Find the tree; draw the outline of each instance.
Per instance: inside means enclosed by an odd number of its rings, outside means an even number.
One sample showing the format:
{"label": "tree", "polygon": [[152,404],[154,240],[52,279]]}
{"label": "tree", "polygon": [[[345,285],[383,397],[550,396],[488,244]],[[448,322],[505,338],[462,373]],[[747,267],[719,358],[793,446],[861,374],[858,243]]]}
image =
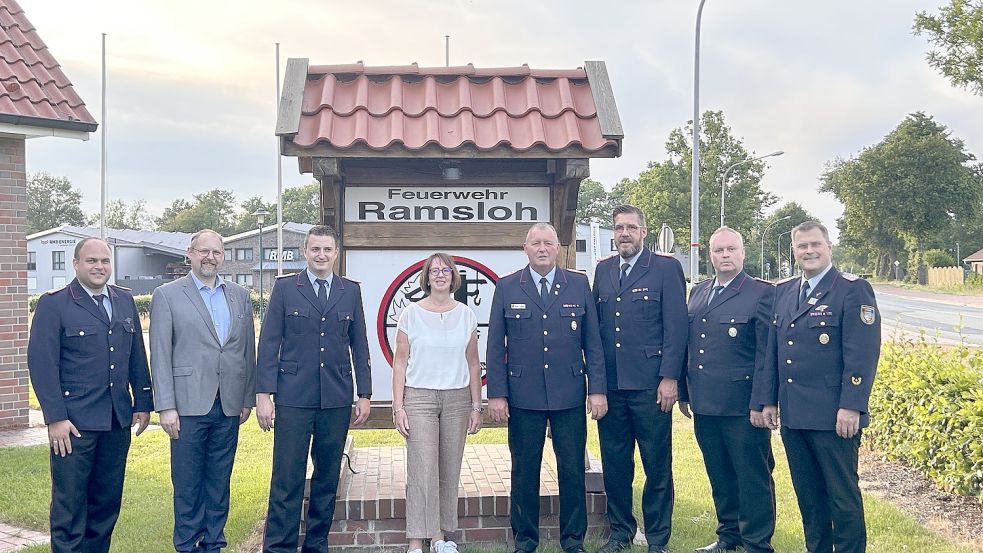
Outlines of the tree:
{"label": "tree", "polygon": [[31,234],[62,225],[84,226],[87,222],[87,218],[81,207],[82,194],[80,190],[74,188],[66,177],[55,177],[45,172],[39,172],[29,176],[27,182],[27,233]]}
{"label": "tree", "polygon": [[257,228],[257,217],[253,214],[260,209],[264,209],[269,212],[264,226],[275,223],[276,219],[276,209],[275,204],[268,204],[259,196],[252,196],[241,203],[241,209],[237,217],[236,233],[252,230]]}
{"label": "tree", "polygon": [[228,190],[214,189],[207,192],[194,195],[192,203],[182,199],[175,200],[157,220],[159,229],[163,231],[184,232],[192,233],[205,228],[209,228],[223,235],[229,235],[235,233],[237,221],[236,205],[234,193]]}
{"label": "tree", "polygon": [[[283,189],[283,215],[285,221],[312,224],[319,224],[321,220],[320,207],[320,184],[316,181],[306,185]],[[272,211],[276,212],[276,206],[274,202]]]}
{"label": "tree", "polygon": [[[146,200],[135,200],[131,205],[122,200],[113,200],[106,204],[106,226],[109,228],[119,229],[150,230],[153,225],[153,220],[146,208]],[[91,225],[100,225],[101,214],[97,214],[92,217]]]}
{"label": "tree", "polygon": [[[746,251],[745,270],[753,275],[764,275],[770,278],[778,277],[780,268],[789,266],[789,256],[790,230],[804,221],[819,220],[796,202],[787,202],[763,219],[752,234],[745,234],[745,247]],[[764,242],[764,259],[767,271],[760,271],[761,243],[762,232],[767,229]],[[778,243],[781,236],[781,244]],[[781,252],[777,249],[781,246]]]}
{"label": "tree", "polygon": [[[628,202],[642,208],[652,229],[664,223],[672,227],[677,237],[689,237],[690,215],[692,148],[691,142],[692,126],[691,121],[686,127],[672,130],[666,143],[667,159],[660,162],[649,162],[647,169],[636,178],[619,183]],[[730,165],[755,157],[744,146],[741,139],[733,136],[731,128],[727,126],[722,111],[707,111],[701,116],[700,157],[700,175],[701,185],[699,205],[701,216],[699,236],[704,244],[719,224],[720,194],[720,178]],[[778,198],[759,187],[767,164],[760,160],[738,166],[729,172],[726,187],[726,224],[746,236],[759,223],[765,210],[776,202]]]}
{"label": "tree", "polygon": [[931,15],[926,12],[916,13],[913,29],[915,35],[927,34],[929,42],[936,48],[927,53],[926,57],[929,64],[949,80],[953,86],[967,89],[978,95],[983,95],[983,0],[950,0],[948,5],[942,7],[937,15]]}
{"label": "tree", "polygon": [[[927,273],[924,262],[924,253],[929,243],[940,235],[952,233],[954,221],[979,213],[983,196],[977,171],[971,163],[976,158],[966,151],[962,140],[952,137],[946,127],[923,113],[917,112],[907,117],[878,144],[865,148],[857,157],[832,163],[822,178],[820,190],[834,194],[844,205],[844,216],[841,221],[841,232],[853,239],[864,238],[877,248],[879,258],[900,239],[909,253],[908,268],[916,270],[919,283],[925,283]],[[890,274],[883,260],[879,259],[877,266],[878,274],[885,276]]]}
{"label": "tree", "polygon": [[610,225],[612,221],[612,210],[623,202],[616,192],[607,192],[601,183],[588,178],[581,181],[578,197],[578,205],[576,219],[578,223],[588,224],[594,222],[604,225]]}
{"label": "tree", "polygon": [[941,249],[930,249],[925,251],[924,256],[926,265],[930,267],[952,267],[957,265],[953,255],[950,253]]}

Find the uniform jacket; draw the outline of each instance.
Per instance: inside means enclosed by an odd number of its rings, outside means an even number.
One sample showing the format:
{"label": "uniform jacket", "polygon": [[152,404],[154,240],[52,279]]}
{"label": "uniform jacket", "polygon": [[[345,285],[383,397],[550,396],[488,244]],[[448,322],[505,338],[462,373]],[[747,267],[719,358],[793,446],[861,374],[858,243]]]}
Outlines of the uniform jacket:
{"label": "uniform jacket", "polygon": [[[648,390],[657,388],[662,377],[681,379],[687,342],[685,283],[681,265],[674,258],[655,254],[644,249],[636,263],[627,276],[623,284],[619,284],[622,259],[616,255],[599,262],[595,271],[593,295],[599,317],[609,388],[623,390]],[[617,383],[612,381],[616,373]]]}
{"label": "uniform jacket", "polygon": [[[278,278],[271,293],[269,304],[260,333],[257,383],[257,392],[274,394],[278,405],[312,408],[332,408],[350,406],[354,400],[356,384],[358,395],[372,394],[370,361],[360,286],[354,281],[333,274],[327,301],[327,308],[322,311],[306,270],[299,273]],[[355,383],[352,376],[354,367]]]}
{"label": "uniform jacket", "polygon": [[207,414],[214,406],[216,395],[220,393],[223,413],[227,416],[239,416],[242,409],[255,406],[255,335],[252,304],[247,289],[225,280],[225,295],[230,311],[230,325],[225,343],[220,342],[209,312],[190,274],[155,289],[152,296],[150,333],[152,370],[157,411],[176,409],[181,416],[199,416]]}
{"label": "uniform jacket", "polygon": [[533,410],[560,410],[584,406],[586,394],[606,393],[602,348],[598,331],[597,315],[593,308],[588,281],[585,275],[557,267],[552,290],[546,305],[542,304],[538,283],[532,281],[528,266],[499,280],[496,286],[490,313],[486,360],[488,398],[505,397],[511,406]]}
{"label": "uniform jacket", "polygon": [[[696,285],[689,296],[689,347],[685,389],[681,388],[681,401],[689,401],[693,412],[701,415],[724,416],[748,416],[754,374],[763,370],[769,332],[772,322],[775,287],[770,283],[755,279],[741,271],[708,307],[707,303],[714,284],[713,278]],[[762,405],[757,405],[751,408],[761,411]]]}
{"label": "uniform jacket", "polygon": [[130,427],[133,412],[148,412],[154,409],[151,384],[141,326],[133,298],[128,289],[107,284],[107,292],[112,305],[112,321],[107,325],[101,308],[76,279],[67,286],[41,296],[35,309],[28,346],[28,366],[32,383],[41,406],[46,424],[69,419],[80,431],[110,431],[113,412],[122,428]]}
{"label": "uniform jacket", "polygon": [[861,428],[868,425],[868,401],[879,357],[880,343],[880,318],[872,288],[868,282],[853,275],[841,274],[834,266],[812,291],[807,301],[797,308],[801,279],[797,277],[778,283],[777,292],[763,375],[754,380],[754,402],[764,405],[779,405],[781,424],[792,429],[821,430],[835,430],[836,415],[839,408],[861,411]]}

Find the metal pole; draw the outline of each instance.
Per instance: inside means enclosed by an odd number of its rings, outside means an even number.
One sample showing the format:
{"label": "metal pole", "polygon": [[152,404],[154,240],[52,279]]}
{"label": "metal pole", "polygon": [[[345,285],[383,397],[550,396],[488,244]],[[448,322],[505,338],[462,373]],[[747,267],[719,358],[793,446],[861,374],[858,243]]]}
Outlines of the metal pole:
{"label": "metal pole", "polygon": [[106,213],[107,191],[108,187],[107,182],[107,124],[106,101],[107,72],[106,69],[106,33],[101,34],[102,43],[101,108],[102,112],[101,117],[101,184],[100,207],[100,238],[105,240],[106,236]]}
{"label": "metal pole", "polygon": [[[277,143],[277,221],[278,225],[277,234],[277,275],[283,275],[282,253],[283,249],[283,219],[282,168],[281,141],[279,137],[276,137]],[[276,99],[279,103],[280,91],[280,55],[279,50],[280,44],[276,42]]]}
{"label": "metal pole", "polygon": [[449,35],[445,35],[445,66],[449,68]]}
{"label": "metal pole", "polygon": [[698,278],[699,260],[699,211],[700,189],[699,162],[700,115],[699,92],[700,62],[700,37],[702,13],[706,0],[701,0],[699,5],[696,23],[694,57],[694,95],[693,118],[692,171],[691,196],[691,233],[690,256],[690,281],[691,285],[695,284]]}
{"label": "metal pole", "polygon": [[962,262],[960,254],[960,245],[958,241],[957,240],[956,245],[957,265],[961,267],[962,266]]}
{"label": "metal pole", "polygon": [[259,310],[260,319],[262,322],[264,310],[264,284],[263,273],[265,256],[263,250],[263,223],[259,222],[258,226],[259,232],[260,267],[259,276],[260,303]]}
{"label": "metal pole", "polygon": [[[790,235],[792,231],[791,230],[786,232],[781,233],[778,237],[777,248],[777,260],[779,264],[779,270],[780,272],[782,251],[780,242],[782,236],[788,234]],[[792,261],[790,258],[789,267],[789,276],[793,275],[792,274]]]}
{"label": "metal pole", "polygon": [[765,237],[768,231],[771,227],[779,222],[790,219],[792,215],[789,215],[773,221],[764,227],[761,236],[761,247],[760,270],[763,279],[764,277],[764,247]]}
{"label": "metal pole", "polygon": [[741,165],[769,157],[779,156],[785,153],[780,150],[768,154],[737,162],[727,167],[721,178],[720,185],[721,192],[720,221],[720,227],[724,227],[725,213],[725,209],[726,177],[732,169]]}

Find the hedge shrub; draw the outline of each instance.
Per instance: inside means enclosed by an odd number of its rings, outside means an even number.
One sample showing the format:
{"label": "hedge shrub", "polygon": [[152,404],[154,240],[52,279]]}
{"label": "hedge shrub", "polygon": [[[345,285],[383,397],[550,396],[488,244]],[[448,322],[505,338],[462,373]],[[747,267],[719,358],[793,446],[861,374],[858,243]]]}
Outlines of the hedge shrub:
{"label": "hedge shrub", "polygon": [[[150,310],[151,298],[150,293],[145,295],[137,295],[133,297],[137,308],[138,314],[143,315],[149,315]],[[29,312],[32,313],[35,311],[38,301],[42,294],[30,295],[28,301]]]}
{"label": "hedge shrub", "polygon": [[876,381],[871,396],[871,424],[867,435],[889,458],[902,461],[925,473],[946,490],[983,500],[983,351],[965,346],[945,347],[921,340],[884,344]]}

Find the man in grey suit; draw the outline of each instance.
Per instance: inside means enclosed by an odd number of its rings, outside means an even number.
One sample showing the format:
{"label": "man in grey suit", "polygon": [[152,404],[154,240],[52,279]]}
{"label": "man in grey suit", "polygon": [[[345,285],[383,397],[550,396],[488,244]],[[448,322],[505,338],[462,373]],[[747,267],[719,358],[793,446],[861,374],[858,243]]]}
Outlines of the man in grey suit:
{"label": "man in grey suit", "polygon": [[192,274],[157,288],[152,297],[150,330],[152,379],[161,425],[171,439],[171,477],[174,490],[174,548],[179,553],[212,553],[228,546],[223,530],[228,516],[230,479],[237,445],[239,425],[246,421],[255,403],[255,337],[252,306],[248,291],[237,284],[223,280],[217,273],[224,261],[223,238],[214,231],[206,229],[194,234],[187,252],[192,268]]}

